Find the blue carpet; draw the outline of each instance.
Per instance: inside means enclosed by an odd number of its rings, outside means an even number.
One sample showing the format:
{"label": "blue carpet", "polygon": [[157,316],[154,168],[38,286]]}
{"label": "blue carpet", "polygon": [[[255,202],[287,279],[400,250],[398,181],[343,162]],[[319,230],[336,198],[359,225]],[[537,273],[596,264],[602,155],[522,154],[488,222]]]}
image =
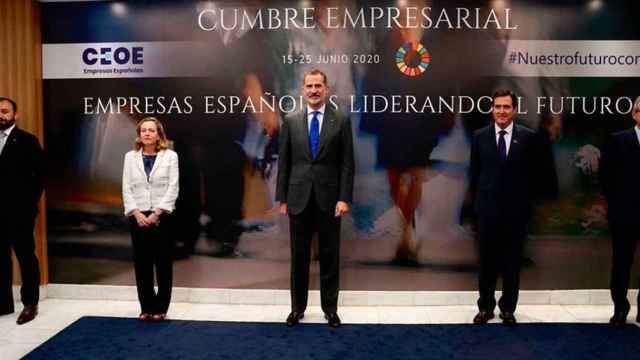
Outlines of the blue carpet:
{"label": "blue carpet", "polygon": [[281,323],[249,323],[171,320],[160,323],[149,323],[127,318],[83,317],[27,355],[26,359],[219,359],[239,360],[250,359],[315,360],[330,359],[498,359],[630,359],[640,354],[640,328],[631,325],[623,329],[613,329],[604,324],[550,323],[520,324],[514,328],[507,328],[498,323],[484,326],[464,325],[346,325],[333,331],[324,324],[302,324],[294,328],[287,328]]}

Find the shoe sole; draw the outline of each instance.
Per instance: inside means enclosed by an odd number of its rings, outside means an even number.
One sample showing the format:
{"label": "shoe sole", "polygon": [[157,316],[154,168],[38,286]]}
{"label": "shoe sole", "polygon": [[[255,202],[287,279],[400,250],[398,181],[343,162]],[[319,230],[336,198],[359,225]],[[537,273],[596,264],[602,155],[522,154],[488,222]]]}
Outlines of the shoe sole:
{"label": "shoe sole", "polygon": [[[329,325],[328,323],[329,327],[333,328],[337,328],[341,326],[341,321],[340,323],[333,325],[329,323]],[[325,320],[329,320],[327,315],[324,316]]]}
{"label": "shoe sole", "polygon": [[290,324],[289,322],[286,322],[286,326],[288,327],[292,327],[300,323],[299,322],[299,321],[304,318],[304,314],[302,314],[297,320],[296,322]]}
{"label": "shoe sole", "polygon": [[513,326],[517,324],[517,322],[514,317],[513,321],[505,321],[505,318],[500,313],[499,317],[502,321],[504,325],[509,326]]}
{"label": "shoe sole", "polygon": [[485,319],[487,320],[476,322],[474,318],[473,324],[481,325],[484,324],[488,323],[488,321],[494,319],[495,317],[495,315],[492,315],[489,317]]}

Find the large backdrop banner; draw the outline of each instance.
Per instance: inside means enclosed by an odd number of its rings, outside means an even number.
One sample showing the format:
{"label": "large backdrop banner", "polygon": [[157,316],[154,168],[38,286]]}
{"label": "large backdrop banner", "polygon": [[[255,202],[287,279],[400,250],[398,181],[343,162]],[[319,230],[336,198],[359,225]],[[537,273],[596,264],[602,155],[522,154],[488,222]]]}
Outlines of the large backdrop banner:
{"label": "large backdrop banner", "polygon": [[[477,250],[467,176],[471,134],[491,121],[491,93],[498,88],[512,89],[518,96],[518,123],[535,130],[552,144],[553,154],[541,185],[554,195],[537,201],[526,244],[522,284],[523,289],[608,288],[611,251],[605,204],[597,178],[602,144],[611,132],[632,126],[632,102],[640,93],[640,31],[637,25],[638,3],[621,1],[302,1],[280,2],[204,1],[58,2],[42,4],[45,139],[49,168],[47,192],[51,282],[95,284],[134,284],[130,241],[121,198],[123,155],[133,147],[136,122],[147,115],[160,118],[179,157],[180,195],[171,222],[171,235],[176,245],[175,282],[177,286],[285,289],[289,287],[289,219],[278,214],[275,198],[279,127],[284,116],[305,106],[301,94],[304,72],[317,67],[327,74],[330,93],[327,105],[351,115],[355,146],[356,170],[353,210],[342,221],[341,288],[355,290],[476,290]],[[318,287],[318,267],[312,266],[312,286]]]}

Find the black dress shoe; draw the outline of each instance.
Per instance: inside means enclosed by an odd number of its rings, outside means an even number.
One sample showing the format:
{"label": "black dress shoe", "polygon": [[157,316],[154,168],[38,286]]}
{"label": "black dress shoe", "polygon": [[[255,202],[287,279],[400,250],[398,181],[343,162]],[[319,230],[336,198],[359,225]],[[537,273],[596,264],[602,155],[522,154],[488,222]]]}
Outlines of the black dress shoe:
{"label": "black dress shoe", "polygon": [[286,323],[287,327],[292,327],[298,324],[301,319],[305,317],[303,312],[291,312],[288,316],[286,320]]}
{"label": "black dress shoe", "polygon": [[485,324],[490,320],[494,318],[494,314],[495,313],[482,310],[480,310],[475,316],[473,320],[474,325],[475,324]]}
{"label": "black dress shoe", "polygon": [[332,328],[337,328],[341,326],[341,321],[337,313],[333,312],[331,313],[327,313],[325,314],[325,318],[328,322],[328,325]]}
{"label": "black dress shoe", "polygon": [[517,322],[515,317],[513,313],[509,312],[501,312],[499,316],[502,320],[503,324],[508,326],[512,326],[516,325]]}
{"label": "black dress shoe", "polygon": [[628,313],[626,312],[615,312],[613,316],[610,318],[609,323],[612,326],[617,327],[621,327],[627,324],[626,323]]}
{"label": "black dress shoe", "polygon": [[18,317],[16,323],[19,325],[21,325],[31,321],[37,316],[38,312],[38,306],[36,305],[26,305]]}

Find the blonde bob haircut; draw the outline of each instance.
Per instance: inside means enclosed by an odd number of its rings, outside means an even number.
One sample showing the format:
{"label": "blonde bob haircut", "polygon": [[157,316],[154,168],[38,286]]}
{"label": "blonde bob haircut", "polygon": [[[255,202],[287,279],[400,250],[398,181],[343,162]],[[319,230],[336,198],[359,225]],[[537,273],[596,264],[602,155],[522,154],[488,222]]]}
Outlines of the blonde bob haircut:
{"label": "blonde bob haircut", "polygon": [[135,150],[139,150],[143,148],[143,144],[140,137],[141,127],[143,123],[148,122],[153,122],[156,126],[159,139],[156,144],[156,151],[159,151],[168,149],[168,142],[165,131],[161,122],[157,118],[153,117],[145,117],[137,123],[136,128]]}

